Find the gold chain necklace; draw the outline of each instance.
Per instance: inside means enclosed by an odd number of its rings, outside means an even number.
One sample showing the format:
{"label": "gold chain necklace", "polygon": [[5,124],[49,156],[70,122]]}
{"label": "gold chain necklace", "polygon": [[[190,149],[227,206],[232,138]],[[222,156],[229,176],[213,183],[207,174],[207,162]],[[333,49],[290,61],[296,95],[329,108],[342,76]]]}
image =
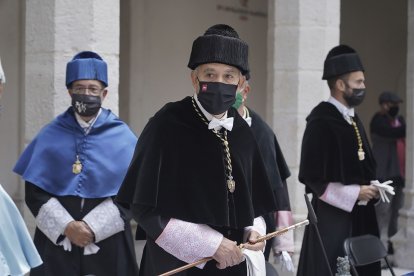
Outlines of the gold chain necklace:
{"label": "gold chain necklace", "polygon": [[[211,129],[215,135],[219,138],[222,143],[224,150],[224,158],[226,165],[227,189],[232,193],[235,191],[235,182],[232,175],[232,168],[231,157],[229,148],[229,144],[227,138],[227,131],[225,128],[222,134],[213,128],[214,129]],[[196,105],[195,100],[193,95],[192,100],[192,104],[194,108],[194,109],[203,122],[208,126],[209,124],[205,118],[201,113]]]}
{"label": "gold chain necklace", "polygon": [[363,146],[362,139],[356,123],[352,118],[353,117],[349,117],[352,125],[353,126],[356,133],[358,145],[358,152],[357,152],[359,160],[361,161],[365,159],[365,153],[362,146]]}

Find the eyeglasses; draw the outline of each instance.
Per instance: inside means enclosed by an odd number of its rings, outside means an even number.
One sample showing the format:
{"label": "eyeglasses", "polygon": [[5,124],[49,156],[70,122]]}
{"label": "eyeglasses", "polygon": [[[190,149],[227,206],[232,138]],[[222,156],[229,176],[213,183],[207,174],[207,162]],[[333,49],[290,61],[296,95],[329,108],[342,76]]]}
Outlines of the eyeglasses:
{"label": "eyeglasses", "polygon": [[83,94],[83,95],[87,94],[88,91],[90,95],[95,96],[99,96],[100,94],[104,89],[103,89],[96,87],[74,87],[76,88],[71,89],[74,94]]}

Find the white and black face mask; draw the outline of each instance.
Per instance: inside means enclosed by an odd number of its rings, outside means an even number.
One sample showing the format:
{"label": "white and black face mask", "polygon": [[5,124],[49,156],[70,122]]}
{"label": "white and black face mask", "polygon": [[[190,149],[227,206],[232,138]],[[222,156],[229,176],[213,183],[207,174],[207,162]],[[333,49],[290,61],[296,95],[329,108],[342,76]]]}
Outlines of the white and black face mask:
{"label": "white and black face mask", "polygon": [[221,114],[227,111],[234,103],[236,99],[236,93],[238,85],[228,84],[223,83],[219,82],[207,82],[199,81],[199,92],[197,98],[200,103],[206,111],[213,115]]}
{"label": "white and black face mask", "polygon": [[98,112],[101,107],[102,101],[100,96],[96,96],[77,94],[72,94],[72,106],[75,112],[81,116],[83,116],[87,117],[92,116],[98,113]]}

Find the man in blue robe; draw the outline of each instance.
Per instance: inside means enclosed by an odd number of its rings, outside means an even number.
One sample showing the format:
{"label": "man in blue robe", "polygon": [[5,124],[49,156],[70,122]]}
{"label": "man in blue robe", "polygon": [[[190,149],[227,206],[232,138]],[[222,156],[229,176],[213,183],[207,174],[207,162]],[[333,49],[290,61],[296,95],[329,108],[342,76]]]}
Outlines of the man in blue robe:
{"label": "man in blue robe", "polygon": [[137,139],[129,127],[110,111],[100,106],[107,94],[107,63],[95,52],[80,52],[67,64],[66,77],[66,84],[73,105],[43,128],[28,146],[16,164],[14,171],[23,177],[26,183],[26,203],[36,219],[35,244],[44,262],[42,266],[31,270],[31,275],[111,275],[137,275],[138,271],[129,221],[127,213],[114,203],[113,198],[117,193],[128,168]]}

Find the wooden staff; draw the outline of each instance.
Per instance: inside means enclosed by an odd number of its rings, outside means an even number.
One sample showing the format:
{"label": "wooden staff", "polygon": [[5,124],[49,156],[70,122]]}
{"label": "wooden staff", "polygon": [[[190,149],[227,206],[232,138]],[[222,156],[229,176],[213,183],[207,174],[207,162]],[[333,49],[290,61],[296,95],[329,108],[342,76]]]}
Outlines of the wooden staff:
{"label": "wooden staff", "polygon": [[[309,222],[307,219],[303,221],[282,229],[276,231],[260,237],[254,242],[250,243],[250,242],[238,245],[241,250],[247,244],[253,244],[268,240],[276,236],[281,235],[289,231],[309,224]],[[199,265],[207,262],[213,259],[212,257],[206,257],[195,262],[185,265],[173,270],[164,273],[159,275],[160,276],[170,276],[188,269]]]}

